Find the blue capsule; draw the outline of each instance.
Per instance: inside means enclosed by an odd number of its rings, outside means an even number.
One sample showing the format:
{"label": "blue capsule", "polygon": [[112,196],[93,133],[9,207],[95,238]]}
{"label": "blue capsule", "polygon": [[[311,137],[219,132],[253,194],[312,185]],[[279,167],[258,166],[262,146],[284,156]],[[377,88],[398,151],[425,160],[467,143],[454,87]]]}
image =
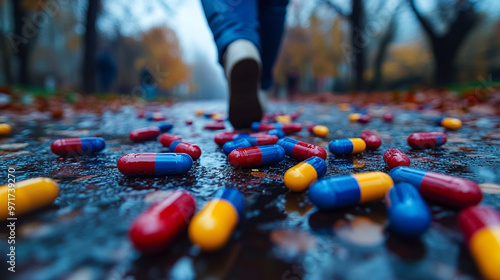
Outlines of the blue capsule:
{"label": "blue capsule", "polygon": [[222,148],[223,152],[227,155],[233,151],[233,150],[238,149],[251,147],[253,145],[245,138],[241,138],[231,141],[225,143]]}
{"label": "blue capsule", "polygon": [[388,214],[389,226],[395,233],[408,238],[414,238],[419,236],[425,232],[430,226],[432,220],[430,210],[415,187],[408,183],[397,183],[386,195],[386,203]]}
{"label": "blue capsule", "polygon": [[169,131],[173,128],[173,124],[169,123],[161,123],[163,124],[159,124],[158,127],[162,133],[168,132]]}
{"label": "blue capsule", "polygon": [[285,132],[282,130],[278,129],[275,129],[268,131],[268,135],[274,135],[281,139],[281,138],[285,137]]}

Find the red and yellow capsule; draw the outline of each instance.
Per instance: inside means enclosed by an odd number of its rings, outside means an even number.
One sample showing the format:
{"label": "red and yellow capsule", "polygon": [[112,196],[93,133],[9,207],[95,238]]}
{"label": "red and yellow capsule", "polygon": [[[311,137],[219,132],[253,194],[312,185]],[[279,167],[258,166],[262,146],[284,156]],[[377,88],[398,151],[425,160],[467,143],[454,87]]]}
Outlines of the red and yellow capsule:
{"label": "red and yellow capsule", "polygon": [[488,207],[474,206],[466,209],[461,212],[458,219],[465,241],[469,248],[470,252],[476,263],[484,278],[490,280],[500,280],[500,212]]}
{"label": "red and yellow capsule", "polygon": [[[10,213],[13,213],[18,216],[29,212],[49,205],[57,198],[59,191],[56,182],[48,178],[34,178],[6,185],[0,186],[0,206],[0,219],[4,220],[9,217],[11,217]],[[8,201],[15,203],[14,210],[10,211]],[[15,197],[15,201],[10,200],[8,199],[14,197]]]}

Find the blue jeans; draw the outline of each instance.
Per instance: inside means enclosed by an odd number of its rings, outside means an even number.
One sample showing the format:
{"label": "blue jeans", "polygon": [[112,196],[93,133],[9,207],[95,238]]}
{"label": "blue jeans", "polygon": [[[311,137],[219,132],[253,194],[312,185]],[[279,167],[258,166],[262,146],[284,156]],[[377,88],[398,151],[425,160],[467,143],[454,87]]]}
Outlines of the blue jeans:
{"label": "blue jeans", "polygon": [[222,66],[222,57],[228,45],[234,41],[240,39],[245,39],[251,41],[260,51],[262,63],[261,88],[266,89],[270,88],[272,84],[272,70],[279,49],[283,31],[288,0],[202,0],[203,8],[209,25],[212,31],[218,51],[219,62]]}

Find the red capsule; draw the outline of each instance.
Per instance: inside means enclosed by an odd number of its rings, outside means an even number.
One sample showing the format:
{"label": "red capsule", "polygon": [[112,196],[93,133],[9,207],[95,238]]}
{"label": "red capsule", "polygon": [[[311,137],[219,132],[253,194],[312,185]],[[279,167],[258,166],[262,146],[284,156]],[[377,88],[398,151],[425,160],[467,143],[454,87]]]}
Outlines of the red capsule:
{"label": "red capsule", "polygon": [[140,118],[145,118],[145,111],[143,110],[138,110],[137,113],[137,117]]}
{"label": "red capsule", "polygon": [[186,125],[192,125],[193,124],[193,120],[191,119],[186,119],[185,121]]}
{"label": "red capsule", "polygon": [[361,115],[358,119],[357,121],[360,123],[366,123],[370,122],[371,118],[369,115]]}
{"label": "red capsule", "polygon": [[382,117],[383,121],[389,123],[391,123],[393,120],[394,119],[394,115],[392,113],[388,112],[389,113],[385,113]]}
{"label": "red capsule", "polygon": [[183,140],[181,136],[172,134],[165,133],[161,135],[159,141],[163,146],[168,148],[171,144],[172,142],[177,141]]}
{"label": "red capsule", "polygon": [[234,140],[233,139],[233,137],[239,133],[235,131],[230,131],[232,132],[223,132],[216,134],[214,138],[214,142],[220,146],[224,145],[226,142]]}
{"label": "red capsule", "polygon": [[425,133],[414,133],[409,136],[407,140],[408,144],[413,148],[416,149],[435,148],[442,145],[446,143],[447,139],[447,135],[442,132],[427,132]]}
{"label": "red capsule", "polygon": [[204,127],[204,129],[211,130],[220,130],[225,129],[224,123],[222,122],[212,121],[214,122],[207,123]]}
{"label": "red capsule", "polygon": [[364,130],[361,134],[360,138],[364,141],[365,141],[367,149],[371,150],[375,150],[379,148],[380,147],[382,142],[379,136],[375,134],[368,130]]}
{"label": "red capsule", "polygon": [[400,150],[396,148],[393,148],[389,149],[385,152],[383,157],[384,161],[390,169],[392,169],[399,166],[410,166],[411,163],[409,159],[405,153]]}
{"label": "red capsule", "polygon": [[170,152],[179,153],[184,153],[190,155],[193,160],[194,161],[198,159],[201,155],[201,149],[196,145],[187,142],[175,141],[174,140],[169,147]]}
{"label": "red capsule", "polygon": [[185,230],[194,213],[196,208],[196,204],[192,195],[186,192],[177,190],[170,193],[167,197],[153,205],[134,220],[129,231],[129,238],[135,248],[140,251],[145,252],[152,252],[159,251],[171,244],[176,237]]}
{"label": "red capsule", "polygon": [[129,137],[132,141],[137,143],[142,142],[156,140],[160,133],[160,129],[157,127],[151,127],[147,128],[137,129],[130,132]]}
{"label": "red capsule", "polygon": [[291,123],[287,124],[283,124],[281,128],[285,133],[286,134],[292,134],[300,132],[302,129],[302,125],[298,123]]}
{"label": "red capsule", "polygon": [[299,112],[294,112],[289,115],[292,121],[294,121],[298,119],[301,115],[301,113]]}

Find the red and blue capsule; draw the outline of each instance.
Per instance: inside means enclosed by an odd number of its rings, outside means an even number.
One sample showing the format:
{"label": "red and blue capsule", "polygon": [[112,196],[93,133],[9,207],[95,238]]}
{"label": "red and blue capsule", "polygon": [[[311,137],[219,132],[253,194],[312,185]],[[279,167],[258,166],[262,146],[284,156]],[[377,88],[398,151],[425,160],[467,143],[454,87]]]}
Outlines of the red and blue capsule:
{"label": "red and blue capsule", "polygon": [[276,129],[281,129],[281,126],[283,125],[279,124],[273,125],[273,124],[257,122],[253,122],[251,125],[252,132],[253,131],[257,132],[260,131],[268,131]]}
{"label": "red and blue capsule", "polygon": [[396,183],[403,182],[409,183],[418,189],[424,198],[441,204],[457,208],[464,208],[470,206],[476,205],[481,202],[483,195],[479,187],[475,182],[465,179],[438,173],[431,172],[409,167],[401,166],[391,170],[389,174]]}
{"label": "red and blue capsule", "polygon": [[268,131],[268,135],[274,135],[278,137],[280,139],[284,137],[285,136],[285,132],[279,129],[275,129]]}
{"label": "red and blue capsule", "polygon": [[366,147],[366,144],[362,139],[358,138],[349,138],[345,139],[341,139],[333,140],[329,143],[329,151],[336,155],[347,155],[360,153],[364,151]]}
{"label": "red and blue capsule", "polygon": [[189,222],[193,216],[196,209],[196,203],[194,197],[190,194],[184,191],[176,190],[168,194],[165,198],[160,201],[155,203],[133,221],[129,231],[129,238],[134,247],[138,250],[146,253],[159,251],[165,248],[173,242],[187,227]]}
{"label": "red and blue capsule", "polygon": [[239,133],[235,131],[230,131],[232,132],[223,132],[219,133],[214,136],[214,141],[217,145],[222,146],[227,142],[230,141],[234,140],[235,135],[239,134]]}
{"label": "red and blue capsule", "polygon": [[325,175],[327,167],[325,160],[319,157],[315,156],[316,157],[311,157],[287,170],[284,176],[284,183],[287,188],[295,192],[301,192],[307,189],[312,183],[321,178]]}
{"label": "red and blue capsule", "polygon": [[408,143],[412,148],[417,149],[435,148],[445,144],[447,141],[447,135],[442,132],[426,132],[422,133],[414,133],[409,136],[407,140]]}
{"label": "red and blue capsule", "polygon": [[157,127],[147,127],[149,128],[144,128],[132,130],[129,134],[129,138],[134,142],[137,143],[149,141],[153,141],[157,139],[161,132],[159,128]]}
{"label": "red and blue capsule", "polygon": [[305,160],[312,157],[316,156],[326,160],[327,154],[325,150],[322,147],[315,145],[303,142],[290,138],[282,138],[276,143],[284,148],[286,155],[293,157],[300,160]]}
{"label": "red and blue capsule", "polygon": [[252,147],[253,145],[245,138],[240,138],[235,140],[227,142],[223,145],[222,149],[225,154],[228,155],[234,150],[239,149]]}
{"label": "red and blue capsule", "polygon": [[379,148],[381,146],[382,142],[380,137],[372,132],[368,130],[363,130],[360,136],[360,138],[365,142],[367,150],[375,150]]}
{"label": "red and blue capsule", "polygon": [[279,139],[277,136],[272,135],[268,135],[262,134],[264,135],[256,135],[254,136],[250,135],[246,137],[242,137],[240,138],[244,138],[251,143],[252,146],[258,146],[269,145],[273,145],[277,143]]}
{"label": "red and blue capsule", "polygon": [[436,120],[436,124],[441,126],[449,130],[456,130],[460,129],[462,125],[462,121],[460,119],[456,118],[441,117],[437,119]]}
{"label": "red and blue capsule", "polygon": [[213,199],[206,203],[202,210],[199,211],[192,220],[188,229],[188,234],[192,243],[199,246],[204,251],[214,251],[223,247],[230,238],[239,221],[243,216],[245,205],[245,201],[243,196],[236,188],[223,188],[217,192]]}
{"label": "red and blue capsule", "polygon": [[490,280],[500,280],[500,212],[490,207],[476,206],[463,210],[459,215],[458,220],[465,242],[479,269],[484,278]]}
{"label": "red and blue capsule", "polygon": [[387,192],[385,200],[388,214],[389,228],[397,234],[407,238],[415,238],[420,236],[427,230],[429,229],[432,219],[430,210],[418,191],[415,187],[407,183],[402,182],[396,184]]}
{"label": "red and blue capsule", "polygon": [[322,179],[315,182],[309,187],[308,193],[311,202],[321,210],[327,210],[344,207],[352,206],[366,202],[383,199],[385,195],[393,185],[393,180],[386,173],[380,172],[369,172],[367,173],[360,173],[351,175]]}
{"label": "red and blue capsule", "polygon": [[166,120],[166,116],[162,113],[158,112],[147,112],[145,115],[147,120],[150,121],[161,121]]}
{"label": "red and blue capsule", "polygon": [[196,145],[191,143],[185,142],[179,140],[171,143],[169,147],[170,152],[177,153],[182,153],[187,154],[191,157],[193,161],[197,160],[201,155],[201,149]]}
{"label": "red and blue capsule", "polygon": [[123,174],[127,176],[160,176],[186,174],[191,169],[193,162],[192,158],[188,154],[166,153],[132,153],[122,156],[118,161],[118,170]]}
{"label": "red and blue capsule", "polygon": [[70,138],[60,139],[52,142],[51,147],[51,151],[55,154],[60,156],[83,155],[89,155],[94,154],[101,151],[105,148],[105,139],[98,137],[89,137],[87,138]]}
{"label": "red and blue capsule", "polygon": [[284,159],[285,154],[285,150],[281,146],[277,145],[267,145],[265,146],[261,146],[238,149],[234,150],[229,154],[228,159],[229,163],[234,167],[238,168],[242,168],[259,167],[264,165],[268,165],[278,163]]}
{"label": "red and blue capsule", "polygon": [[178,135],[164,133],[164,134],[161,135],[159,141],[163,146],[168,148],[173,142],[182,140],[182,137]]}

